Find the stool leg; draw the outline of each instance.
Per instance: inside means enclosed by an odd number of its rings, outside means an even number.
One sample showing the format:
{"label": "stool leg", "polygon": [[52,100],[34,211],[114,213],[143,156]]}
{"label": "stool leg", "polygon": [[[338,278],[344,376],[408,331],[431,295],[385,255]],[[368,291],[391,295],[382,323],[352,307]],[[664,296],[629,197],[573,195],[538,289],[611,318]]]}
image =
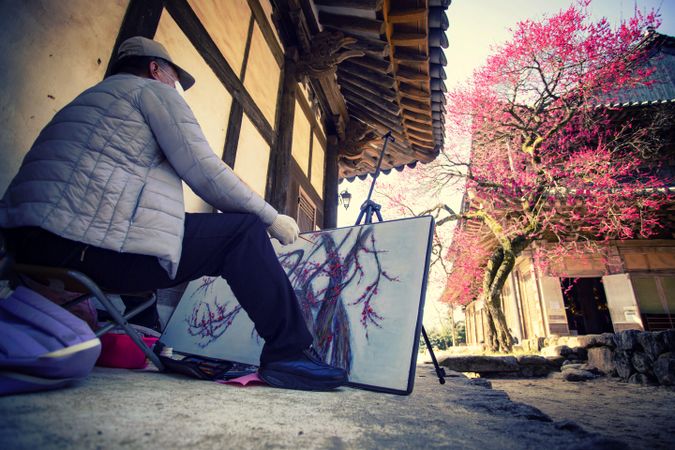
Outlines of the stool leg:
{"label": "stool leg", "polygon": [[[129,312],[124,314],[123,318],[128,321],[134,317],[139,313],[155,303],[155,297],[153,294],[153,297],[145,301]],[[98,329],[96,333],[97,336],[100,336],[113,329],[119,326],[116,322],[112,322]]]}
{"label": "stool leg", "polygon": [[114,306],[96,284],[92,282],[89,278],[80,273],[73,271],[69,271],[69,275],[81,283],[90,290],[95,297],[99,300],[117,323],[129,336],[132,340],[161,372],[165,369],[159,358],[143,341],[135,329],[132,328],[122,314]]}

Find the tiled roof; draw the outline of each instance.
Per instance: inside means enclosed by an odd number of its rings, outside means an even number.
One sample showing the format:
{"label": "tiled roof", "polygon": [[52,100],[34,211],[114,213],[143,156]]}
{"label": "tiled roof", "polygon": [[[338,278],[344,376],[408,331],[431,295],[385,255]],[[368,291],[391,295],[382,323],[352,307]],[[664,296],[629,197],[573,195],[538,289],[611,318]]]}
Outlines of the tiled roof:
{"label": "tiled roof", "polygon": [[655,69],[650,80],[654,82],[648,86],[639,86],[620,90],[609,95],[609,104],[603,105],[618,107],[675,103],[675,38],[651,31],[643,43],[648,49],[648,60],[644,66]]}
{"label": "tiled roof", "polygon": [[367,126],[369,139],[352,139],[356,146],[344,152],[340,148],[339,171],[340,178],[364,177],[374,172],[382,142],[381,136],[391,129],[395,142],[389,144],[382,165],[383,172],[414,165],[419,161],[426,163],[435,159],[444,143],[445,99],[444,66],[448,65],[442,49],[449,47],[445,31],[450,26],[445,12],[451,0],[356,0],[350,1],[314,0],[318,21],[324,30],[337,31],[357,40],[347,48],[364,52],[363,57],[353,57],[340,62],[337,69],[337,82],[346,104],[350,122],[345,124],[345,134],[360,124]]}

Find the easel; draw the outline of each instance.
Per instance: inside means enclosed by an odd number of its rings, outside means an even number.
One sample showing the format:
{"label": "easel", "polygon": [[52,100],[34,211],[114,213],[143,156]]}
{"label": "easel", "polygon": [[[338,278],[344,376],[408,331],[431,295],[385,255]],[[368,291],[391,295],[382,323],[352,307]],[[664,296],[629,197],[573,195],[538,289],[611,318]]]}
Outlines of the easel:
{"label": "easel", "polygon": [[[359,214],[357,219],[355,225],[366,224],[373,224],[373,214],[375,214],[379,222],[383,221],[381,213],[381,206],[370,199],[372,195],[377,178],[380,173],[382,161],[389,141],[396,142],[389,130],[383,137],[384,141],[382,149],[380,153],[376,168],[366,201],[361,205]],[[445,384],[445,379],[446,374],[443,368],[439,366],[432,347],[424,327],[422,325],[422,335],[428,349],[437,375],[439,380],[440,384]]]}

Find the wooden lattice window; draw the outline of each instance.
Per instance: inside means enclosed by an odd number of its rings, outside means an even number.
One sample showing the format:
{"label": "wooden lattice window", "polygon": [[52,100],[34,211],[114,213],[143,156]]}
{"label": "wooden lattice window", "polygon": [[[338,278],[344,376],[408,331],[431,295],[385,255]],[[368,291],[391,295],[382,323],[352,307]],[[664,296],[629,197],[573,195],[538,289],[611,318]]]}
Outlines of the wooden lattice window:
{"label": "wooden lattice window", "polygon": [[315,231],[317,210],[316,206],[300,186],[298,197],[297,222],[301,232]]}

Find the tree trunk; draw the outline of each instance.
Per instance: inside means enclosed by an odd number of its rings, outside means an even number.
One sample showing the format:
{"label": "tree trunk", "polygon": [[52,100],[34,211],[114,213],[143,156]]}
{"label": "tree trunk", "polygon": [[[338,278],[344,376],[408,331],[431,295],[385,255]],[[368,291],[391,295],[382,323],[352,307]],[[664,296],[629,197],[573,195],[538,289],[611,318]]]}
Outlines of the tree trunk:
{"label": "tree trunk", "polygon": [[488,307],[486,309],[487,323],[488,327],[487,330],[487,343],[488,347],[491,352],[499,352],[500,348],[498,336],[498,331],[495,325],[495,320],[493,316],[492,309]]}
{"label": "tree trunk", "polygon": [[501,292],[507,279],[514,268],[516,257],[531,242],[523,237],[516,237],[506,245],[495,250],[487,265],[484,276],[482,297],[486,306],[488,318],[488,338],[492,351],[510,352],[515,341],[508,327],[501,303]]}
{"label": "tree trunk", "polygon": [[508,328],[504,314],[501,308],[492,301],[486,303],[487,307],[492,320],[492,324],[494,328],[493,346],[497,349],[493,351],[507,352],[511,351],[515,341]]}
{"label": "tree trunk", "polygon": [[495,279],[504,260],[504,250],[500,247],[494,251],[489,260],[484,274],[483,283],[483,287],[481,296],[486,307],[487,323],[487,342],[491,351],[496,352],[501,350],[506,351],[500,348],[499,337],[500,331],[498,327],[499,321],[495,313],[495,308],[490,305],[491,301],[490,293],[492,292]]}

